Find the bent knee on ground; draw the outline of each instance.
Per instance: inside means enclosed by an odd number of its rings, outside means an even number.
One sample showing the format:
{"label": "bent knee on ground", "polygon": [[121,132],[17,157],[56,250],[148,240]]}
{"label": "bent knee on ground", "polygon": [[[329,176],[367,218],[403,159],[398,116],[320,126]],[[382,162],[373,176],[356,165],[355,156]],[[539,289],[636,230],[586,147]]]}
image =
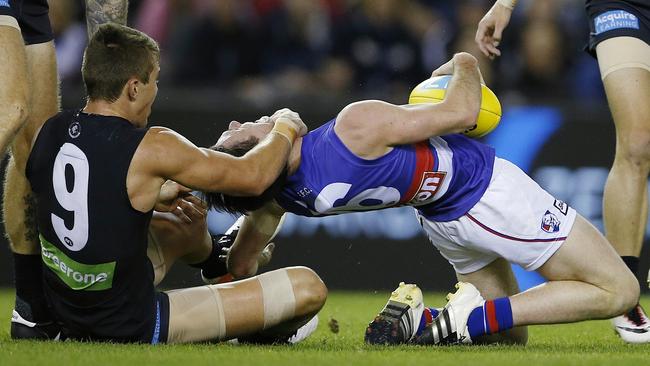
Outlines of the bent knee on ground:
{"label": "bent knee on ground", "polygon": [[286,269],[290,278],[296,302],[296,316],[316,314],[324,305],[327,297],[327,287],[317,274],[309,268],[305,267],[292,267]]}
{"label": "bent knee on ground", "polygon": [[604,317],[613,317],[624,313],[631,309],[638,303],[640,294],[640,288],[637,278],[626,268],[619,270],[611,284],[607,287],[614,290],[607,291],[607,298],[603,301],[606,306],[605,310],[607,313]]}

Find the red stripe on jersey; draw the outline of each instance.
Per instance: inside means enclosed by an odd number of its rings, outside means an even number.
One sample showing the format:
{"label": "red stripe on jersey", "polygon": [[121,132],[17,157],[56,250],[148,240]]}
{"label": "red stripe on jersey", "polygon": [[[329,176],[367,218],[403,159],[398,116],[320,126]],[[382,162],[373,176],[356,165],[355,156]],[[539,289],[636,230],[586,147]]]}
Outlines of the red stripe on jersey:
{"label": "red stripe on jersey", "polygon": [[435,156],[431,153],[428,142],[422,142],[414,144],[416,151],[416,168],[414,172],[411,184],[406,194],[402,196],[401,203],[408,203],[413,199],[423,184],[424,173],[428,171],[433,171],[435,164]]}
{"label": "red stripe on jersey", "polygon": [[485,302],[485,315],[488,323],[489,329],[489,334],[491,334],[499,332],[499,324],[497,320],[495,306],[494,301],[490,300]]}

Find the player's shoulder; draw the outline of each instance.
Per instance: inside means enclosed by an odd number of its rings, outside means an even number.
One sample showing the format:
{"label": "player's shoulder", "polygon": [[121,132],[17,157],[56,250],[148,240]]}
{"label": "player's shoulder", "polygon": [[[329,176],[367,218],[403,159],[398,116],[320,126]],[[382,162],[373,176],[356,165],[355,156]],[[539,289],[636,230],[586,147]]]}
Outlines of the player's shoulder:
{"label": "player's shoulder", "polygon": [[180,140],[186,139],[181,135],[175,131],[169,128],[160,126],[151,126],[147,131],[144,138],[143,143],[153,146],[159,146],[163,147],[172,145]]}
{"label": "player's shoulder", "polygon": [[378,109],[386,103],[379,100],[363,100],[361,101],[353,102],[344,107],[338,114],[336,124],[345,126],[352,125],[362,125],[369,119],[374,117],[378,113]]}
{"label": "player's shoulder", "polygon": [[192,150],[196,148],[194,144],[180,134],[170,128],[159,126],[153,126],[148,129],[138,148],[137,154],[141,154],[145,157],[158,160],[159,163],[168,164],[174,161],[183,160],[188,154],[188,149]]}

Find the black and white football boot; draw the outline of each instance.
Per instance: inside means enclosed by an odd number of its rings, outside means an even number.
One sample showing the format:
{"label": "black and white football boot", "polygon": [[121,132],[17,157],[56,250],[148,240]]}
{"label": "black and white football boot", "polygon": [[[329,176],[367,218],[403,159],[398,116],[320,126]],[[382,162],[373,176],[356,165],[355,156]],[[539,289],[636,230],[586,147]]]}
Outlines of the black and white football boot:
{"label": "black and white football boot", "polygon": [[418,329],[424,309],[422,292],[417,285],[401,282],[396,290],[391,293],[391,296],[382,310],[367,327],[365,335],[365,342],[369,344],[401,344],[410,342],[414,337]]}
{"label": "black and white football boot", "polygon": [[611,319],[612,327],[613,325],[615,331],[620,337],[624,341],[628,343],[650,343],[650,321],[641,305],[637,304],[636,306],[626,313]]}
{"label": "black and white football boot", "polygon": [[457,291],[453,294],[447,294],[448,302],[431,324],[427,326],[418,336],[413,339],[413,343],[424,345],[441,345],[470,344],[472,343],[467,326],[467,321],[471,312],[477,307],[481,306],[485,301],[477,289],[469,283],[461,282],[456,284]]}

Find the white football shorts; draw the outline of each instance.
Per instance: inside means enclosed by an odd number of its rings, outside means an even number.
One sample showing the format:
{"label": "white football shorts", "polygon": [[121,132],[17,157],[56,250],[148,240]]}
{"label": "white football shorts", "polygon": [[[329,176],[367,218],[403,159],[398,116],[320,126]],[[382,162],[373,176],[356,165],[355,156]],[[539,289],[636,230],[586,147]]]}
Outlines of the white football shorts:
{"label": "white football shorts", "polygon": [[507,160],[496,158],[493,175],[486,191],[480,201],[463,216],[458,219],[447,222],[436,222],[428,220],[418,213],[418,218],[432,243],[451,264],[458,274],[468,274],[481,269],[500,257],[531,271],[540,267],[557,251],[569,234],[575,221],[576,211],[565,203],[553,197],[516,166]]}

